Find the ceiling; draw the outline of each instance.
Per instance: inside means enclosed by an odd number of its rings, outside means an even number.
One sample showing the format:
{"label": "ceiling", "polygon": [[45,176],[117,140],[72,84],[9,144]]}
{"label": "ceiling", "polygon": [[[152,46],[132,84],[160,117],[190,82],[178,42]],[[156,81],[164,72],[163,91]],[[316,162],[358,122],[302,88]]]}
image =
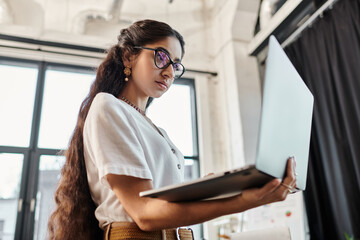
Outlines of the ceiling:
{"label": "ceiling", "polygon": [[27,37],[44,40],[71,43],[78,43],[82,42],[84,45],[101,47],[109,44],[116,40],[116,37],[120,29],[125,27],[137,20],[148,18],[165,21],[184,35],[195,34],[201,26],[203,27],[205,19],[209,18],[226,0],[111,0],[0,0],[0,33],[3,34]]}

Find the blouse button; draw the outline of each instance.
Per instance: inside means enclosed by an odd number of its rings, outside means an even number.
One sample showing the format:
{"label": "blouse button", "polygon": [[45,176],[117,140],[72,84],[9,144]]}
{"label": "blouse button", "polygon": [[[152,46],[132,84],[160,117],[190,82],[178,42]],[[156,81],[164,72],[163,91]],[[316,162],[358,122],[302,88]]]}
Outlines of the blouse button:
{"label": "blouse button", "polygon": [[171,149],[171,150],[175,155],[176,150],[175,152],[175,149]]}
{"label": "blouse button", "polygon": [[181,165],[179,164],[177,164],[178,169],[181,169]]}

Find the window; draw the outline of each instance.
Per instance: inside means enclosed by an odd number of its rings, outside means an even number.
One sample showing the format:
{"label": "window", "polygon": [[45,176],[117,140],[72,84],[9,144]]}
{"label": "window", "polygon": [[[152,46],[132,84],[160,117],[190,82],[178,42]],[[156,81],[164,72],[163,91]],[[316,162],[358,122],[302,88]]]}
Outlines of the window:
{"label": "window", "polygon": [[4,229],[4,225],[5,221],[4,220],[0,220],[0,240],[3,240],[4,232],[3,233]]}
{"label": "window", "polygon": [[[85,70],[70,68],[48,66],[45,71],[44,84],[43,99],[41,107],[41,112],[38,147],[40,149],[55,149],[56,152],[67,148],[69,140],[76,124],[79,109],[82,102],[88,93],[91,85],[95,78],[94,73],[89,70]],[[46,239],[48,217],[55,208],[54,195],[60,176],[60,171],[65,161],[65,157],[54,154],[40,155],[38,170],[35,216],[34,231],[34,239]]]}
{"label": "window", "polygon": [[17,217],[18,207],[18,202],[20,191],[20,186],[23,163],[23,154],[0,153],[0,214],[0,234],[1,232],[0,239],[14,239],[16,221]]}
{"label": "window", "polygon": [[93,82],[95,77],[93,73],[73,72],[69,72],[69,70],[59,70],[50,68],[46,70],[45,79],[44,92],[40,125],[40,132],[38,146],[40,148],[65,149],[67,146],[73,130],[75,126],[80,105],[88,93],[92,82]]}
{"label": "window", "polygon": [[[4,220],[0,239],[29,239],[30,235],[34,239],[42,239],[46,238],[48,218],[55,205],[53,196],[60,176],[60,170],[65,160],[64,156],[59,156],[59,152],[66,148],[75,125],[80,105],[89,91],[90,86],[95,78],[94,70],[90,68],[5,58],[0,58],[0,125],[0,164],[5,167],[0,168],[0,223]],[[187,180],[198,177],[199,170],[194,82],[189,79],[180,79],[175,81],[173,87],[161,98],[155,100],[148,110],[149,117],[158,125],[165,129],[174,142],[184,154],[186,163],[185,170]],[[200,226],[195,226],[195,234],[200,236]]]}
{"label": "window", "polygon": [[65,161],[65,157],[63,156],[45,155],[40,156],[39,172],[38,185],[36,199],[35,223],[34,228],[34,239],[46,239],[46,235],[48,218],[55,208],[54,195],[55,191],[61,175],[60,171]]}
{"label": "window", "polygon": [[37,70],[36,66],[2,64],[0,63],[0,111],[1,115],[0,134],[0,145],[9,146],[28,147],[29,145],[32,120],[32,115],[37,77]]}

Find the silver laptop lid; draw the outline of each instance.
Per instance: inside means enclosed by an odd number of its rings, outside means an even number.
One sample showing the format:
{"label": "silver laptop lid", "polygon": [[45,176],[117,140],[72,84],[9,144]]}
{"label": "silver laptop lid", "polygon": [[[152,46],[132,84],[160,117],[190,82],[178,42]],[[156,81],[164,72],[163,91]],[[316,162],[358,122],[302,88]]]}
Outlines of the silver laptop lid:
{"label": "silver laptop lid", "polygon": [[297,183],[298,188],[304,190],[306,185],[306,181],[309,151],[310,138],[313,107],[313,96],[297,72],[274,36],[271,36],[269,42],[269,48],[266,66],[260,125],[256,164],[257,169],[278,178],[284,178],[286,162],[290,156],[294,156],[296,161]]}

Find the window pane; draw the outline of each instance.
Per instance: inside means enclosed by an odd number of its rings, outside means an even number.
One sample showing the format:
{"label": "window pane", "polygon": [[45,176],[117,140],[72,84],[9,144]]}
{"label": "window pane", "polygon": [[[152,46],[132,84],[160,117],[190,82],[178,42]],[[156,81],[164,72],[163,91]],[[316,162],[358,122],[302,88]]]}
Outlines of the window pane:
{"label": "window pane", "polygon": [[28,147],[29,145],[32,120],[34,101],[38,70],[37,68],[2,65],[0,63],[0,133],[0,145],[24,147]]}
{"label": "window pane", "polygon": [[43,103],[40,126],[40,132],[38,146],[41,148],[64,149],[67,147],[71,134],[75,127],[76,122],[79,109],[82,102],[88,93],[91,84],[95,77],[93,74],[78,73],[53,70],[47,70],[46,72]]}
{"label": "window pane", "polygon": [[170,138],[183,154],[187,156],[193,156],[194,153],[193,148],[193,137],[191,109],[191,103],[190,86],[184,85],[174,84],[163,96],[157,99],[154,99],[153,103],[149,107],[147,113],[148,117],[158,126],[164,129],[168,134]]}
{"label": "window pane", "polygon": [[39,172],[38,187],[36,207],[35,216],[34,235],[34,239],[46,239],[47,227],[48,218],[53,211],[55,207],[54,194],[58,184],[60,177],[60,171],[65,161],[65,156],[53,156],[43,155],[40,157]]}
{"label": "window pane", "polygon": [[199,178],[199,161],[195,160],[187,159],[185,159],[185,168],[184,173],[185,171],[184,181],[190,181],[190,180]]}
{"label": "window pane", "polygon": [[16,224],[17,211],[20,188],[21,177],[23,161],[23,154],[12,154],[0,153],[0,213],[0,221],[2,224],[2,229],[0,229],[0,236],[2,240],[7,240],[14,239],[15,228]]}

